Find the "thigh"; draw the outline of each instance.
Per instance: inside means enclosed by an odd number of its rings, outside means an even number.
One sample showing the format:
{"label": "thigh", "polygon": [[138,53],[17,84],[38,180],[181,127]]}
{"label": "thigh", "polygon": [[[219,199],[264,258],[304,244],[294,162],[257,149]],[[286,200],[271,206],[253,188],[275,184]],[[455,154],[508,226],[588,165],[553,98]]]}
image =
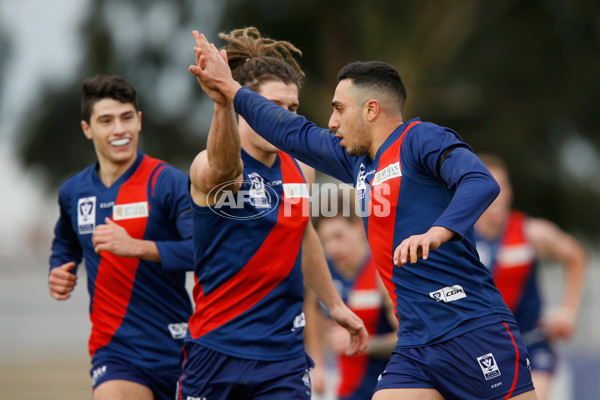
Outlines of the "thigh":
{"label": "thigh", "polygon": [[445,400],[438,391],[433,389],[411,388],[407,388],[405,389],[385,389],[377,391],[373,396],[372,400]]}
{"label": "thigh", "polygon": [[154,400],[154,395],[151,389],[139,383],[123,380],[110,380],[102,383],[95,387],[93,391],[93,400]]}

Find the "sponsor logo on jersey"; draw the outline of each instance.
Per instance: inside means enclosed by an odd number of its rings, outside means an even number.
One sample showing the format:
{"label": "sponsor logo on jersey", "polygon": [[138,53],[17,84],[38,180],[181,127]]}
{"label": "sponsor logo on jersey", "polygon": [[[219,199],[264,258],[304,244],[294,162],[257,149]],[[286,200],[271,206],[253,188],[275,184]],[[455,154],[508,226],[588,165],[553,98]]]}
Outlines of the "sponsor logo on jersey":
{"label": "sponsor logo on jersey", "polygon": [[77,213],[78,226],[79,234],[83,235],[93,233],[95,229],[96,215],[96,196],[90,196],[92,197],[81,198],[78,200]]}
{"label": "sponsor logo on jersey", "polygon": [[454,301],[468,296],[460,285],[455,285],[453,286],[448,286],[433,292],[429,293],[430,297],[434,299],[439,302],[439,301],[448,302]]}
{"label": "sponsor logo on jersey", "polygon": [[187,332],[188,326],[188,324],[184,322],[180,323],[173,323],[168,325],[168,328],[170,332],[173,339],[181,339],[185,338]]}
{"label": "sponsor logo on jersey", "polygon": [[394,178],[402,176],[399,161],[389,165],[376,173],[373,179],[372,185],[374,186],[381,183]]}
{"label": "sponsor logo on jersey", "polygon": [[307,184],[305,183],[288,183],[283,185],[284,196],[289,199],[300,198],[309,198],[310,196]]}
{"label": "sponsor logo on jersey", "polygon": [[500,371],[493,355],[493,353],[489,353],[487,354],[476,358],[479,365],[486,380],[492,379],[501,375]]}
{"label": "sponsor logo on jersey", "polygon": [[197,397],[187,396],[186,400],[207,400],[207,397]]}
{"label": "sponsor logo on jersey", "polygon": [[95,385],[98,379],[105,375],[107,371],[107,366],[105,365],[102,366],[93,370],[92,373],[92,384]]}
{"label": "sponsor logo on jersey", "polygon": [[300,313],[300,314],[296,316],[293,322],[293,328],[290,330],[295,331],[298,330],[296,329],[303,328],[305,325],[305,316],[303,312]]}
{"label": "sponsor logo on jersey", "polygon": [[113,210],[113,220],[121,220],[128,219],[141,218],[148,217],[149,213],[148,202],[144,201],[144,202],[114,205]]}

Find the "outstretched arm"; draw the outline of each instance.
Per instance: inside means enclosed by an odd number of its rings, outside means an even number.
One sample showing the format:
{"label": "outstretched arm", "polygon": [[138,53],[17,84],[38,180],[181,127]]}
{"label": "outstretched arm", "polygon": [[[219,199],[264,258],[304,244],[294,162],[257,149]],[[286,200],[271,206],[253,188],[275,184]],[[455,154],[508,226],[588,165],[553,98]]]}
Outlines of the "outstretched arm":
{"label": "outstretched arm", "polygon": [[193,162],[190,171],[191,186],[190,191],[193,201],[200,206],[214,205],[218,200],[217,195],[209,195],[212,189],[218,187],[223,190],[237,191],[242,183],[243,164],[241,158],[241,142],[232,102],[222,95],[221,91],[215,89],[201,80],[197,71],[205,71],[201,68],[206,66],[204,52],[209,54],[213,59],[212,65],[224,65],[233,83],[238,84],[231,77],[231,73],[227,64],[226,52],[220,52],[213,46],[209,45],[204,36],[194,31],[197,48],[202,47],[203,52],[196,51],[196,65],[190,66],[190,70],[198,76],[198,81],[202,88],[215,103],[213,119],[209,133],[206,151],[199,153]]}
{"label": "outstretched arm", "polygon": [[539,257],[560,262],[565,269],[564,292],[562,305],[554,314],[549,316],[544,322],[547,335],[550,339],[561,338],[568,338],[573,334],[579,312],[584,283],[587,258],[586,252],[580,243],[553,223],[543,219],[530,219],[527,224],[526,229],[528,235],[535,247]]}
{"label": "outstretched arm", "polygon": [[329,310],[331,318],[341,326],[347,330],[350,335],[350,344],[346,352],[348,356],[364,352],[367,350],[368,336],[366,329],[362,320],[345,305],[334,287],[332,278],[327,265],[321,244],[312,224],[309,222],[304,235],[302,247],[302,265],[305,281],[308,287],[313,290]]}
{"label": "outstretched arm", "polygon": [[222,51],[220,52],[201,35],[194,31],[197,43],[195,49],[197,60],[197,65],[190,66],[189,70],[196,76],[204,91],[212,97],[212,93],[220,93],[230,101],[234,103],[235,111],[241,115],[258,134],[277,147],[299,160],[313,167],[346,183],[353,183],[354,177],[352,172],[354,161],[339,144],[339,139],[327,129],[320,128],[302,116],[290,112],[248,89],[244,88],[232,78],[230,70]]}

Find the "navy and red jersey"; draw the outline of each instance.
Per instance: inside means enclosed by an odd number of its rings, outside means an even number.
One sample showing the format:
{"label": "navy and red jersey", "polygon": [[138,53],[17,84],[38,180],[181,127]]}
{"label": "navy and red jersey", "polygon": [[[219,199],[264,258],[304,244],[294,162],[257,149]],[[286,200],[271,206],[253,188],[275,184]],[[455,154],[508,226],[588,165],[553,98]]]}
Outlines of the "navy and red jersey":
{"label": "navy and red jersey", "polygon": [[[380,147],[373,159],[370,155],[352,156],[339,144],[340,140],[330,130],[319,128],[302,116],[292,114],[245,87],[237,92],[234,101],[235,109],[261,136],[299,160],[342,181],[355,185],[358,201],[364,213],[363,219],[371,250],[384,284],[392,298],[399,321],[398,347],[417,346],[444,341],[479,327],[502,321],[513,322],[514,318],[494,284],[491,274],[479,260],[475,245],[473,224],[499,193],[499,187],[487,169],[455,131],[416,119],[402,124],[394,130]],[[393,251],[405,238],[427,232],[433,226],[441,226],[455,232],[455,237],[430,253],[429,258],[399,267],[393,264]]]}
{"label": "navy and red jersey", "polygon": [[517,322],[522,333],[535,329],[541,315],[541,301],[540,294],[537,284],[537,256],[534,245],[527,236],[525,228],[528,219],[526,215],[521,212],[512,210],[508,218],[502,234],[495,240],[488,240],[476,234],[476,244],[483,263],[490,269],[496,285],[502,294],[505,302],[514,314]]}
{"label": "navy and red jersey", "polygon": [[[97,174],[98,164],[88,167],[62,184],[59,193],[60,216],[56,225],[50,260],[50,269],[71,261],[78,264],[84,259],[87,274],[92,330],[89,342],[89,351],[95,363],[108,359],[120,359],[142,368],[178,371],[180,367],[179,358],[188,320],[192,310],[190,299],[185,286],[185,270],[193,270],[192,222],[186,175],[174,167],[139,152],[135,162],[110,188],[104,185]],[[97,225],[104,224],[106,216],[125,228],[132,238],[155,241],[161,257],[161,263],[130,257],[121,257],[105,251],[96,254],[91,237]]]}
{"label": "navy and red jersey", "polygon": [[194,288],[195,310],[189,322],[189,334],[185,339],[229,356],[260,361],[277,361],[290,359],[304,354],[303,338],[304,316],[302,312],[303,296],[303,278],[301,266],[301,244],[308,221],[309,198],[307,185],[297,163],[287,154],[280,152],[273,166],[268,167],[253,158],[242,149],[242,158],[244,166],[242,187],[235,193],[223,192],[221,199],[215,206],[201,207],[192,202],[194,227],[194,248],[196,283]]}
{"label": "navy and red jersey", "polygon": [[[330,268],[334,283],[342,299],[354,313],[363,320],[369,336],[388,334],[394,331],[387,318],[384,302],[385,295],[379,283],[377,268],[370,254],[354,278],[347,278],[341,275],[331,263]],[[351,357],[341,354],[338,358],[338,367],[340,378],[338,389],[338,396],[342,399],[358,398],[362,399],[371,398],[379,376],[384,370],[389,358],[370,357],[364,354],[359,354]]]}

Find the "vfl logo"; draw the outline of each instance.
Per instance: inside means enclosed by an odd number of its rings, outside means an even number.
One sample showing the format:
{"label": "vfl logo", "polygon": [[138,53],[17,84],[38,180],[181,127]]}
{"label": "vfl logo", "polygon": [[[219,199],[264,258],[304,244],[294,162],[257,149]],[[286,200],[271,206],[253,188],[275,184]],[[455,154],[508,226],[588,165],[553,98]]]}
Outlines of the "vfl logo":
{"label": "vfl logo", "polygon": [[488,380],[500,376],[501,374],[494,357],[492,353],[488,353],[488,354],[478,357],[477,360],[478,363],[486,380]]}
{"label": "vfl logo", "polygon": [[90,196],[92,197],[81,198],[78,200],[77,213],[78,226],[79,234],[83,235],[93,233],[95,229],[96,215],[96,196]]}
{"label": "vfl logo", "polygon": [[181,339],[185,338],[187,332],[188,324],[186,323],[174,323],[168,325],[168,328],[170,332],[173,339]]}
{"label": "vfl logo", "polygon": [[430,297],[437,301],[437,302],[442,301],[446,303],[457,300],[462,298],[467,297],[463,289],[460,285],[455,285],[453,286],[449,286],[429,293]]}

